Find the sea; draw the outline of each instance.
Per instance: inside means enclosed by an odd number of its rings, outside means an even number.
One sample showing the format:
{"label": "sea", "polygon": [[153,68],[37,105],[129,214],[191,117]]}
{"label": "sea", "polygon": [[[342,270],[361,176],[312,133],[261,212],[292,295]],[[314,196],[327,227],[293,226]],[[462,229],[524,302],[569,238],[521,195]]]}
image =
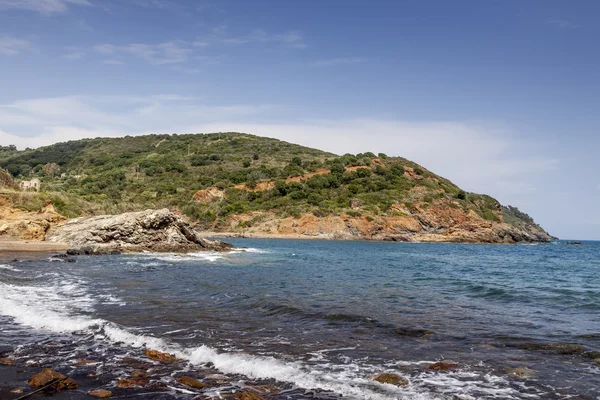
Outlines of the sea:
{"label": "sea", "polygon": [[[226,398],[250,390],[263,399],[600,399],[600,242],[511,245],[395,243],[382,242],[254,239],[230,239],[239,249],[230,253],[161,254],[151,253],[77,257],[73,260],[48,256],[0,260],[0,356],[8,357],[32,373],[47,366],[75,378],[96,379],[96,386],[111,390],[116,398],[181,399]],[[148,349],[172,354],[180,360],[169,365],[145,356]],[[180,375],[192,376],[208,385],[200,390],[178,383]],[[399,375],[404,381],[399,385],[377,382],[374,378],[383,373]],[[141,370],[143,379],[130,388],[118,388],[119,381],[130,379],[134,371]],[[90,398],[81,390],[67,394],[57,393],[54,398]]]}

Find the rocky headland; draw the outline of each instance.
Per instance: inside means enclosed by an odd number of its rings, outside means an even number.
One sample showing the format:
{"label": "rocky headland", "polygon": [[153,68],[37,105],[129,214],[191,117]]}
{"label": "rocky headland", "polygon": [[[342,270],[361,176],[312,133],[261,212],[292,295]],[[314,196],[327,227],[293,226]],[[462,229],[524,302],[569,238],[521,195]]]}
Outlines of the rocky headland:
{"label": "rocky headland", "polygon": [[75,218],[53,226],[46,234],[46,241],[53,243],[67,243],[70,247],[67,252],[72,255],[85,254],[101,254],[150,251],[157,252],[227,251],[234,247],[226,243],[208,240],[200,236],[189,224],[184,218],[166,209],[124,213],[117,215],[109,215]]}

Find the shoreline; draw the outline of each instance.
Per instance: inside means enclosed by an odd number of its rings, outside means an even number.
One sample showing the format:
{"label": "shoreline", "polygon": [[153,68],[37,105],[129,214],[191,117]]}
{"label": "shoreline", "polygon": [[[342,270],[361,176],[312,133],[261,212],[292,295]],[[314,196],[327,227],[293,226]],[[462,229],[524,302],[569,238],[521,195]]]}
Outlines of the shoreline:
{"label": "shoreline", "polygon": [[29,240],[9,239],[0,238],[0,253],[9,252],[55,252],[66,251],[70,247],[66,244],[60,243],[53,243],[42,241]]}
{"label": "shoreline", "polygon": [[198,231],[199,235],[206,239],[267,239],[302,240],[342,241],[364,241],[369,242],[392,243],[437,244],[459,244],[502,245],[537,244],[546,244],[553,241],[540,241],[526,242],[526,241],[510,243],[506,242],[495,242],[448,240],[417,240],[413,241],[391,240],[376,239],[363,237],[345,236],[334,236],[330,234],[312,235],[301,234],[297,233],[289,234],[259,233],[253,232],[244,233],[240,232],[199,231]]}

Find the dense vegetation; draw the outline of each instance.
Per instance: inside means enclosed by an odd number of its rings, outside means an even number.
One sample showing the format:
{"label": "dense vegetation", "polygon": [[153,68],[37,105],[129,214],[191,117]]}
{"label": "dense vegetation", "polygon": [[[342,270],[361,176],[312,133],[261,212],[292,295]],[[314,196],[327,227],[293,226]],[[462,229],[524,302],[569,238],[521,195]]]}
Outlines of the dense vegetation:
{"label": "dense vegetation", "polygon": [[[17,179],[41,178],[43,191],[35,199],[52,200],[60,211],[69,216],[84,214],[113,213],[159,207],[177,208],[203,225],[214,225],[230,215],[253,211],[271,211],[283,216],[298,216],[306,212],[321,216],[343,213],[370,218],[379,215],[402,215],[394,205],[401,204],[406,210],[416,206],[423,207],[442,201],[452,207],[474,210],[485,219],[499,221],[501,215],[518,225],[530,218],[514,208],[502,208],[496,200],[488,196],[465,192],[447,180],[406,159],[371,153],[340,156],[268,138],[232,132],[226,133],[175,135],[151,135],[134,137],[86,139],[19,151],[13,146],[0,146],[0,166]],[[217,187],[225,195],[210,202],[195,202],[194,193],[210,187]]]}

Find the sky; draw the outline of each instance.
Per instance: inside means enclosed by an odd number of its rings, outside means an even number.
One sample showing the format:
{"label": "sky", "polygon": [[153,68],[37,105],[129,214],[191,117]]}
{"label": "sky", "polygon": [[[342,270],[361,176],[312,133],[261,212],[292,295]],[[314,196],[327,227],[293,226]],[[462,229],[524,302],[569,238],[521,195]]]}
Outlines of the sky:
{"label": "sky", "polygon": [[0,0],[0,144],[31,148],[86,137],[137,135],[151,133],[195,133],[239,131],[280,139],[340,154],[370,151],[405,157],[473,192],[486,193],[531,215],[552,234],[565,239],[600,239],[600,156],[600,48],[596,40],[600,37],[600,1],[517,0],[396,0],[392,1],[320,0]]}

